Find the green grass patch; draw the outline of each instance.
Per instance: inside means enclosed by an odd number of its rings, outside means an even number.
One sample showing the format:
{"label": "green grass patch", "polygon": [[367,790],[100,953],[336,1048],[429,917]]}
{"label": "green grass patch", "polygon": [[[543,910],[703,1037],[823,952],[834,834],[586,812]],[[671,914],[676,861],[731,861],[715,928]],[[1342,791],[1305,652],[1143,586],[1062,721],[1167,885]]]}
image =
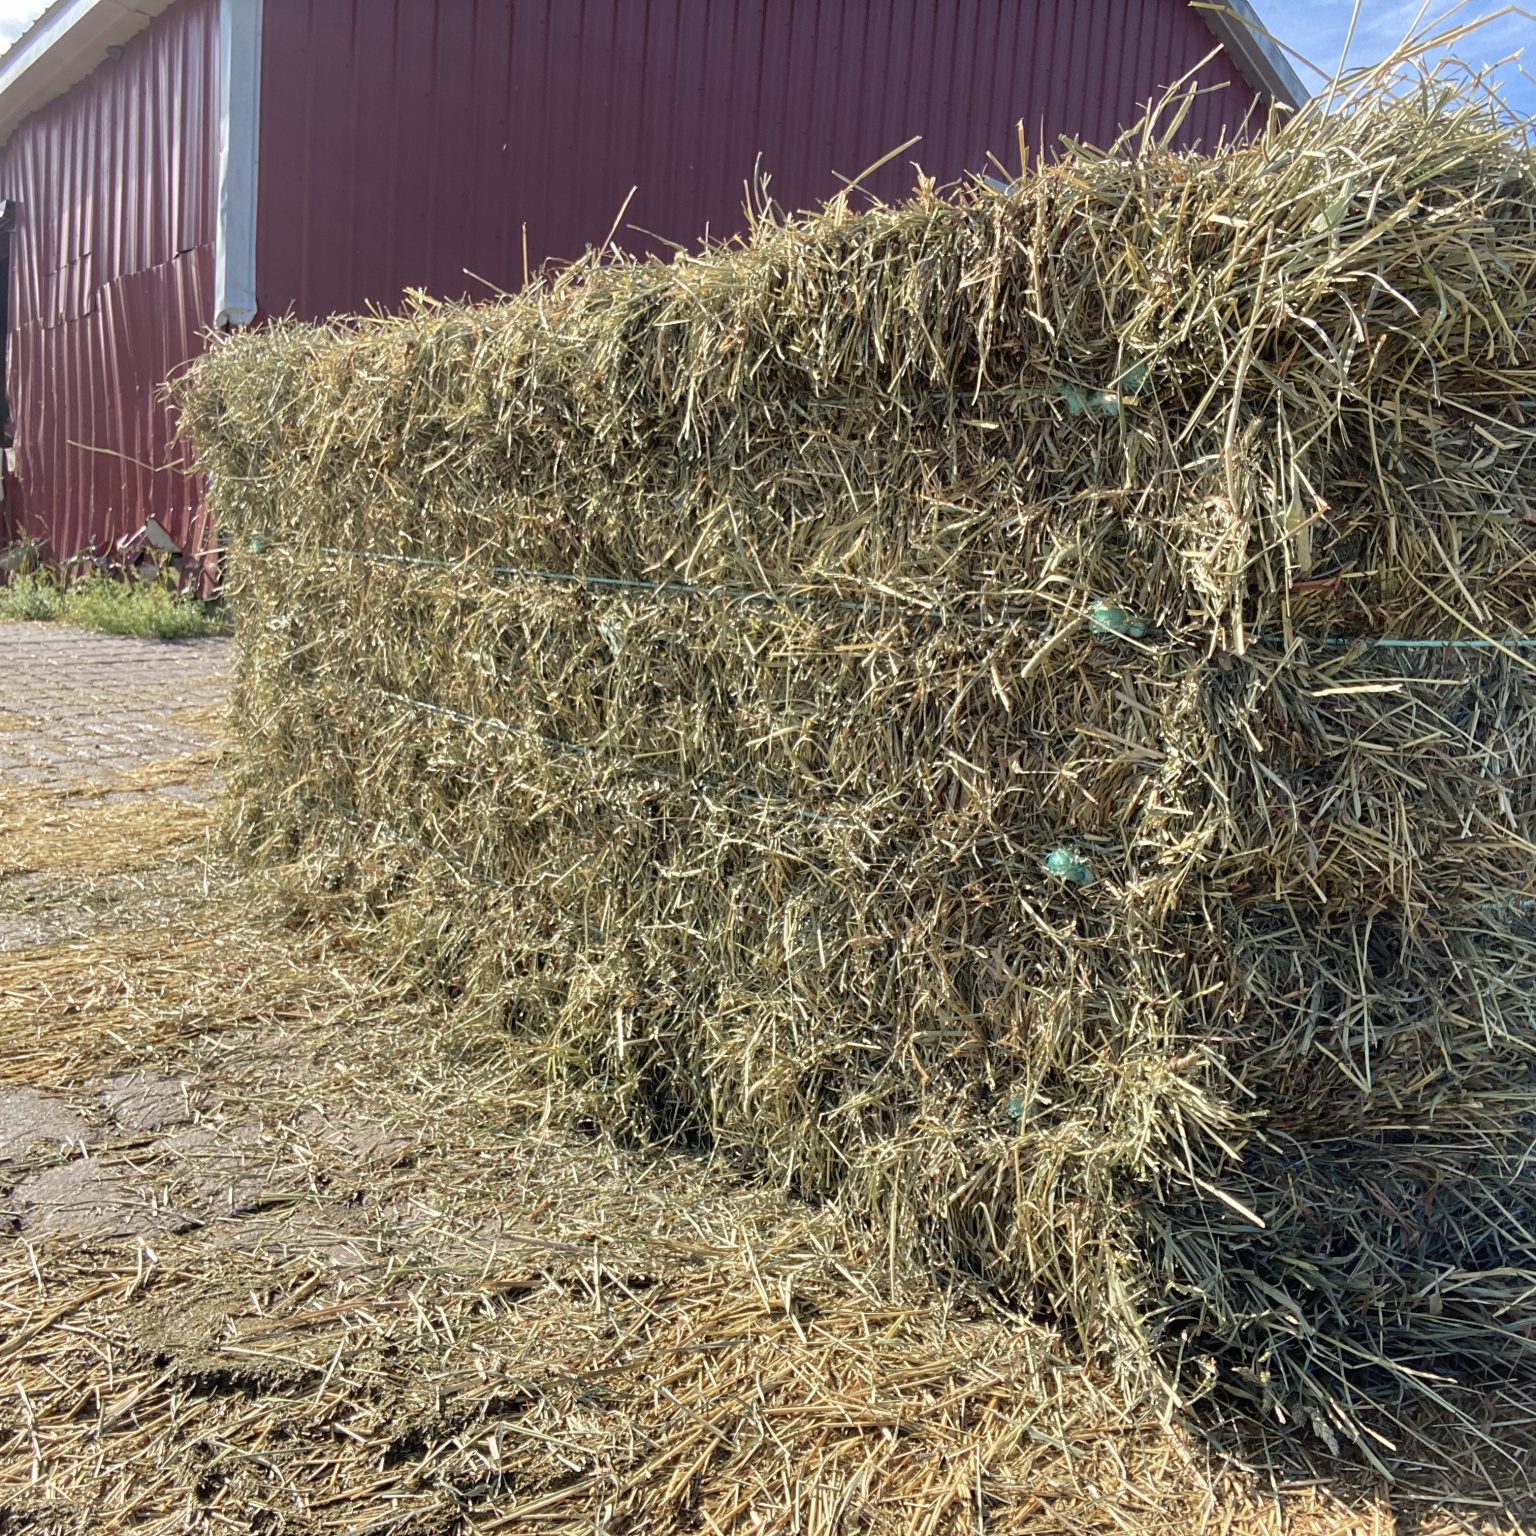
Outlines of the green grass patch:
{"label": "green grass patch", "polygon": [[162,584],[136,584],[96,575],[67,586],[48,574],[27,574],[16,577],[0,591],[0,619],[25,620],[56,620],[104,633],[156,639],[177,639],[227,633],[230,625],[219,607],[188,596]]}
{"label": "green grass patch", "polygon": [[64,603],[64,591],[56,581],[35,573],[16,575],[8,584],[0,587],[0,619],[23,620],[51,620],[60,617]]}

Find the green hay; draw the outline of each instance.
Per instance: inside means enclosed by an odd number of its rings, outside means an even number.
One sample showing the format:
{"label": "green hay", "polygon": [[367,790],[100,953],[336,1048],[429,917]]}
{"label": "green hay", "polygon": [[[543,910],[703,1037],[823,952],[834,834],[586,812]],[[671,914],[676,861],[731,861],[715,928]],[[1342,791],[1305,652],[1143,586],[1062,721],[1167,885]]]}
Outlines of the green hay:
{"label": "green hay", "polygon": [[670,264],[588,261],[507,302],[318,328],[280,326],[215,349],[183,391],[188,431],[214,480],[241,627],[232,818],[244,848],[377,903],[383,955],[446,986],[541,1065],[553,1105],[643,1142],[694,1142],[844,1211],[885,1238],[889,1261],[975,1276],[1058,1324],[1140,1391],[1298,1422],[1377,1460],[1429,1401],[1473,1424],[1487,1391],[1525,1395],[1536,1359],[1536,965],[1532,674],[1522,637],[1535,634],[1536,165],[1493,105],[1429,83],[1405,98],[1368,93],[1211,159],[1173,153],[1146,134],[1102,155],[1077,150],[1006,195],[982,186],[855,215],[842,206]]}

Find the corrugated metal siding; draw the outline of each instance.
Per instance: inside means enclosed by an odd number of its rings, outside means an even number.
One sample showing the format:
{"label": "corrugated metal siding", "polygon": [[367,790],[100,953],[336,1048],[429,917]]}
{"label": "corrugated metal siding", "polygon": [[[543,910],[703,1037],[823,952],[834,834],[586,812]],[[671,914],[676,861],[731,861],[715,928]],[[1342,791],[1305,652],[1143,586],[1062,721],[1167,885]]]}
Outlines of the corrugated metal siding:
{"label": "corrugated metal siding", "polygon": [[55,557],[68,558],[138,528],[150,512],[189,548],[199,537],[202,499],[198,481],[175,471],[171,416],[160,395],[166,378],[200,350],[199,332],[212,317],[218,138],[218,0],[182,0],[94,73],[20,126],[0,156],[0,195],[20,204],[12,244],[8,376],[20,497],[8,487],[7,522],[45,536]]}
{"label": "corrugated metal siding", "polygon": [[[313,317],[397,300],[406,286],[452,295],[476,290],[465,270],[504,288],[521,283],[525,225],[530,259],[571,258],[604,238],[633,186],[621,241],[636,249],[652,244],[634,226],[683,245],[740,228],[745,183],[759,163],[782,206],[810,206],[916,133],[923,141],[867,183],[884,198],[911,191],[913,159],[943,181],[984,166],[988,150],[1013,166],[1021,118],[1036,148],[1064,133],[1101,144],[1217,45],[1187,0],[266,0],[257,282],[264,311]],[[1209,144],[1241,123],[1255,97],[1224,56],[1202,70],[1201,83],[1225,88],[1199,101],[1184,135]]]}

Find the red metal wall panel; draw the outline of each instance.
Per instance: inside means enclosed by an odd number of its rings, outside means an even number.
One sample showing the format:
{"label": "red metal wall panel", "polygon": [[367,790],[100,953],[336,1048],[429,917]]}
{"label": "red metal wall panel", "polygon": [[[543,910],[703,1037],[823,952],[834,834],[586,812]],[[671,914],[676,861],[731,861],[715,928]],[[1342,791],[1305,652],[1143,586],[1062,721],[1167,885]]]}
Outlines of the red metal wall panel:
{"label": "red metal wall panel", "polygon": [[[633,186],[621,240],[633,249],[654,245],[637,228],[685,245],[741,227],[745,183],[760,164],[782,206],[807,207],[917,133],[923,141],[867,183],[884,198],[911,191],[914,159],[943,180],[984,167],[988,150],[1013,165],[1020,119],[1037,148],[1065,132],[1100,145],[1217,45],[1187,0],[266,0],[257,276],[263,310],[312,317],[398,301],[407,286],[449,295],[478,291],[465,270],[507,289],[522,282],[525,227],[530,259],[571,258],[604,238]],[[1199,101],[1184,136],[1208,143],[1241,124],[1255,97],[1223,55],[1201,71],[1201,83],[1225,88]]]}
{"label": "red metal wall panel", "polygon": [[201,349],[200,333],[212,317],[216,220],[218,117],[218,0],[181,0],[93,74],[20,125],[0,155],[0,195],[19,204],[12,241],[7,381],[19,487],[7,486],[8,531],[42,534],[55,558],[68,558],[138,528],[151,513],[189,549],[199,539],[202,501],[198,482],[174,469],[173,420],[161,394],[166,379]]}
{"label": "red metal wall panel", "polygon": [[[1012,165],[1020,118],[1036,148],[1065,133],[1103,144],[1150,98],[1213,50],[1214,38],[1185,0],[265,0],[257,277],[262,310],[311,317],[399,301],[403,288],[482,293],[467,272],[508,289],[522,282],[524,259],[569,258],[606,236],[633,186],[620,240],[637,250],[740,228],[745,181],[760,167],[782,206],[809,206],[914,134],[923,142],[868,180],[881,197],[909,192],[914,159],[944,180],[985,166],[988,150]],[[21,125],[0,157],[0,195],[20,204],[12,245],[9,381],[19,479],[0,513],[0,540],[22,527],[44,533],[58,558],[101,545],[154,515],[190,548],[202,533],[199,482],[176,471],[163,380],[197,353],[212,307],[216,205],[218,0],[180,0],[112,61]],[[1217,90],[1191,112],[1184,137],[1209,143],[1244,120],[1254,96],[1223,57],[1200,76]]]}

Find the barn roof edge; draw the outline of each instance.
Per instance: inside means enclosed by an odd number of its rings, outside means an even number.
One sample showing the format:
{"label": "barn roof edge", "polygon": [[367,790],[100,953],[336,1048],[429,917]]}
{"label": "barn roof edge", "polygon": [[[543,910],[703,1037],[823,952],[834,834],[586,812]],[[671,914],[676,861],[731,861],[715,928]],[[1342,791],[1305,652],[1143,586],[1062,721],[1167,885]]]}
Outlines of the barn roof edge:
{"label": "barn roof edge", "polygon": [[108,49],[125,44],[174,4],[176,0],[57,0],[22,33],[0,60],[0,147],[6,143],[22,120],[57,98],[94,71],[108,56]]}

